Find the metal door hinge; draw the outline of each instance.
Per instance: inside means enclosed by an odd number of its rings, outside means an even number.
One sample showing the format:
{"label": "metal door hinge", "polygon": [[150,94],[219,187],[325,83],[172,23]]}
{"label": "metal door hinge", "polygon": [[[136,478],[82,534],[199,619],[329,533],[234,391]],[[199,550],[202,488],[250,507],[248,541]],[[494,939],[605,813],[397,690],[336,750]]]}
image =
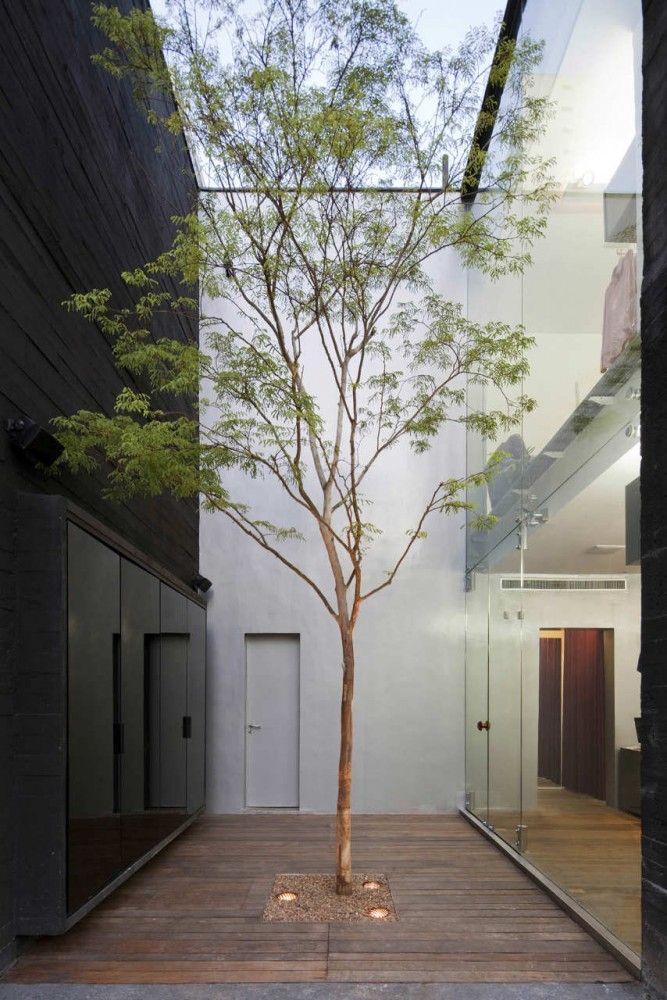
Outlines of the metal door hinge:
{"label": "metal door hinge", "polygon": [[183,716],[183,725],[182,734],[184,739],[190,739],[192,734],[192,720],[190,716]]}
{"label": "metal door hinge", "polygon": [[515,841],[514,846],[516,850],[522,853],[527,849],[527,826],[522,824],[518,824],[515,830]]}

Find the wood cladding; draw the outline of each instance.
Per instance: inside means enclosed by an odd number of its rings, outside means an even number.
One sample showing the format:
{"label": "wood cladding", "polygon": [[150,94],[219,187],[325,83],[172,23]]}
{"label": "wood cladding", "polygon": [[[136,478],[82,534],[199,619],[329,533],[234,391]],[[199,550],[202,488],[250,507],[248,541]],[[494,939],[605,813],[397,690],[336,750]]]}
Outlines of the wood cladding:
{"label": "wood cladding", "polygon": [[667,34],[667,6],[660,0],[643,0],[643,93],[642,116],[643,156],[643,221],[644,263],[641,308],[642,375],[641,416],[642,441],[641,484],[642,614],[641,652],[643,741],[642,746],[643,966],[648,995],[656,1000],[667,996],[667,525],[667,392],[667,225],[665,175],[665,158],[667,154],[667,103],[664,98],[667,81],[667,60],[664,53]]}
{"label": "wood cladding", "polygon": [[[33,468],[12,451],[3,427],[8,417],[26,415],[47,427],[52,417],[82,407],[109,412],[124,381],[114,364],[110,346],[94,327],[67,313],[61,303],[75,291],[108,286],[126,295],[118,274],[153,258],[168,246],[173,236],[172,215],[188,213],[196,205],[196,188],[184,141],[158,136],[136,107],[127,82],[114,80],[90,61],[104,40],[91,24],[89,0],[0,0],[0,341],[3,361],[0,367],[0,967],[12,956],[13,928],[10,745],[14,740],[16,779],[23,782],[21,748],[32,736],[35,753],[40,735],[21,731],[21,695],[15,683],[17,565],[15,553],[16,499],[19,491],[59,493],[75,501],[187,582],[198,566],[198,506],[165,498],[113,504],[104,499],[105,469],[93,475],[49,477]],[[197,337],[196,323],[185,326],[174,320],[160,332],[182,338]]]}
{"label": "wood cladding", "polygon": [[[129,294],[119,278],[121,271],[140,265],[168,247],[175,231],[170,217],[194,208],[196,195],[189,158],[181,140],[164,138],[145,122],[125,82],[117,82],[91,63],[91,57],[104,39],[91,25],[87,0],[65,0],[57,4],[34,0],[19,4],[0,0],[3,31],[0,37],[1,148],[0,159],[0,303],[3,319],[2,417],[26,414],[46,426],[52,417],[81,407],[111,412],[115,396],[125,380],[116,369],[109,345],[93,326],[66,312],[61,303],[75,291],[110,285],[123,302]],[[0,471],[8,487],[45,489],[72,497],[157,559],[189,579],[197,563],[197,506],[168,499],[113,504],[104,500],[105,469],[92,476],[50,478],[27,467],[4,442]],[[184,339],[197,337],[196,324],[183,326],[180,319],[172,318],[159,332]],[[164,151],[154,152],[159,140]]]}
{"label": "wood cladding", "polygon": [[330,872],[334,839],[333,816],[255,815],[204,817],[64,937],[40,940],[27,948],[6,980],[15,983],[152,983],[157,984],[305,982],[388,983],[431,983],[628,982],[632,976],[507,858],[462,819],[454,816],[362,816],[355,819],[353,838],[356,870],[381,870],[388,874],[399,919],[393,924],[341,923],[321,924],[262,922],[261,914],[277,872]]}

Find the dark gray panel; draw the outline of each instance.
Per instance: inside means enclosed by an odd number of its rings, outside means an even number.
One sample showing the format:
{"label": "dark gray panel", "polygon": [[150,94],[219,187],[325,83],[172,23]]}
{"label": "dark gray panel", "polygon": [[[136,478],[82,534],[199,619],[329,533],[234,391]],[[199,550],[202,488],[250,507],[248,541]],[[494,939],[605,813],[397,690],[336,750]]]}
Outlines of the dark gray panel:
{"label": "dark gray panel", "polygon": [[147,737],[147,807],[157,819],[161,836],[166,836],[174,826],[179,825],[186,815],[187,794],[186,787],[186,741],[183,731],[183,722],[187,706],[187,659],[188,635],[171,633],[152,637],[149,644],[146,673]]}
{"label": "dark gray panel", "polygon": [[151,814],[146,795],[147,781],[146,668],[147,650],[152,637],[159,633],[160,619],[160,584],[156,577],[128,560],[121,558],[121,637],[122,707],[123,747],[121,770],[121,828],[123,865],[129,864],[150,849],[160,838],[159,824]]}
{"label": "dark gray panel", "polygon": [[159,581],[146,571],[123,558],[121,566],[122,719],[124,730],[124,743],[122,785],[122,812],[140,812],[144,810],[145,788],[144,733],[144,672],[146,643],[149,637],[159,632]]}
{"label": "dark gray panel", "polygon": [[160,628],[161,632],[186,634],[188,630],[187,617],[187,599],[168,585],[161,583],[160,588],[161,597]]}
{"label": "dark gray panel", "polygon": [[[124,558],[77,523],[68,527],[68,506],[62,497],[24,496],[16,550],[19,555],[19,670],[13,695],[16,725],[12,738],[14,769],[14,862],[18,892],[15,902],[16,926],[24,934],[62,933],[66,928],[67,851],[68,840],[66,765],[67,735],[67,591],[71,589],[72,667],[86,663],[72,687],[74,701],[72,723],[82,720],[91,728],[72,735],[72,747],[87,738],[86,759],[77,772],[76,761],[71,768],[81,814],[72,818],[69,842],[71,873],[70,909],[93,905],[123,871],[147,858],[186,821],[186,792],[184,778],[174,800],[173,789],[157,789],[157,808],[148,807],[145,747],[147,732],[146,684],[150,680],[145,649],[152,635],[156,668],[156,754],[159,763],[161,715],[171,725],[172,745],[181,756],[181,776],[186,753],[181,721],[187,710],[187,633],[176,634],[172,659],[180,671],[180,697],[160,704],[160,581],[148,570]],[[91,745],[101,713],[95,705],[101,663],[94,640],[101,627],[107,634],[100,648],[112,650],[101,657],[104,722],[123,722],[127,763],[114,767],[126,754],[113,754],[113,728],[103,743],[105,806],[102,817],[81,805],[89,790],[81,778],[83,772],[96,779],[99,759]],[[13,884],[1,874],[9,871],[7,842],[0,824],[0,908],[11,906],[6,894]],[[183,620],[182,603],[168,594],[166,621],[176,625]],[[8,753],[9,729],[0,727],[0,758]],[[114,645],[120,687],[118,704],[114,704]],[[9,781],[8,771],[0,771],[0,783]],[[72,541],[69,561],[67,539],[69,530]],[[69,589],[67,575],[68,560],[71,569]],[[159,804],[165,790],[167,803]]]}
{"label": "dark gray panel", "polygon": [[161,740],[160,681],[161,648],[160,635],[150,637],[148,642],[147,657],[145,668],[146,751],[146,763],[147,769],[145,791],[146,808],[153,810],[161,809],[161,758],[160,754]]}
{"label": "dark gray panel", "polygon": [[643,211],[644,277],[642,290],[641,485],[642,582],[642,640],[640,662],[642,677],[641,717],[644,734],[641,756],[642,812],[642,967],[646,996],[654,1000],[667,996],[667,688],[665,666],[667,659],[667,428],[667,226],[665,175],[665,157],[667,153],[667,103],[664,98],[667,75],[665,40],[667,36],[667,4],[644,0],[643,63]]}
{"label": "dark gray panel", "polygon": [[187,713],[191,720],[190,737],[187,741],[187,812],[192,813],[203,806],[205,801],[205,746],[206,724],[206,610],[188,600],[187,614],[189,635],[187,687]]}
{"label": "dark gray panel", "polygon": [[187,700],[187,665],[188,637],[184,635],[162,635],[161,640],[160,677],[160,803],[163,807],[186,810],[186,743],[183,732],[183,719],[186,714]]}
{"label": "dark gray panel", "polygon": [[20,498],[17,544],[18,631],[13,750],[14,786],[13,809],[0,814],[12,817],[14,840],[14,918],[18,934],[51,933],[61,930],[65,919],[66,847],[66,579],[65,567],[66,537],[65,505],[61,498],[23,494]]}
{"label": "dark gray panel", "polygon": [[187,713],[187,658],[188,642],[187,599],[165,583],[160,584],[160,624],[161,628],[159,682],[159,805],[164,810],[163,833],[167,833],[171,825],[181,823],[187,808],[186,742],[183,730],[183,720]]}
{"label": "dark gray panel", "polygon": [[120,820],[114,749],[114,686],[118,663],[120,624],[120,560],[117,554],[71,523],[68,527],[68,851],[68,911],[73,911],[103,886],[120,868]]}

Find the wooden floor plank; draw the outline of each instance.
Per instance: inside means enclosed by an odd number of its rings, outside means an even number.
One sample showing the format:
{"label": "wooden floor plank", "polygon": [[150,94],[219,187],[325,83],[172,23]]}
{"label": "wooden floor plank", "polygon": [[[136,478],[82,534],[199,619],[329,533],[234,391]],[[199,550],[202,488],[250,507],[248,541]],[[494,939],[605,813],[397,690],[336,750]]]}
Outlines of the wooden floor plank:
{"label": "wooden floor plank", "polygon": [[505,857],[458,816],[356,817],[353,850],[356,869],[387,873],[400,919],[392,924],[344,923],[320,924],[262,923],[261,914],[275,874],[288,871],[330,872],[334,839],[333,817],[257,814],[203,818],[64,937],[44,939],[29,944],[6,980],[18,983],[182,983],[359,982],[623,982],[632,977],[597,943]]}

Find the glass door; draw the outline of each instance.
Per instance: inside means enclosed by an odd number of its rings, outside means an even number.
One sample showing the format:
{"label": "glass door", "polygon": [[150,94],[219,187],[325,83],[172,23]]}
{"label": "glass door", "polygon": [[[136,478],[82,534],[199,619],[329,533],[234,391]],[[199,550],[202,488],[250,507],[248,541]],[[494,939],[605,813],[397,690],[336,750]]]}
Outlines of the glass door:
{"label": "glass door", "polygon": [[488,820],[490,827],[510,845],[521,851],[522,841],[522,629],[523,610],[522,585],[523,528],[520,524],[516,533],[509,536],[491,554],[489,568],[489,625],[488,648],[489,725]]}
{"label": "glass door", "polygon": [[482,564],[470,573],[467,580],[466,613],[466,807],[485,823],[488,821],[488,735],[489,731],[488,670],[489,577],[486,565]]}

